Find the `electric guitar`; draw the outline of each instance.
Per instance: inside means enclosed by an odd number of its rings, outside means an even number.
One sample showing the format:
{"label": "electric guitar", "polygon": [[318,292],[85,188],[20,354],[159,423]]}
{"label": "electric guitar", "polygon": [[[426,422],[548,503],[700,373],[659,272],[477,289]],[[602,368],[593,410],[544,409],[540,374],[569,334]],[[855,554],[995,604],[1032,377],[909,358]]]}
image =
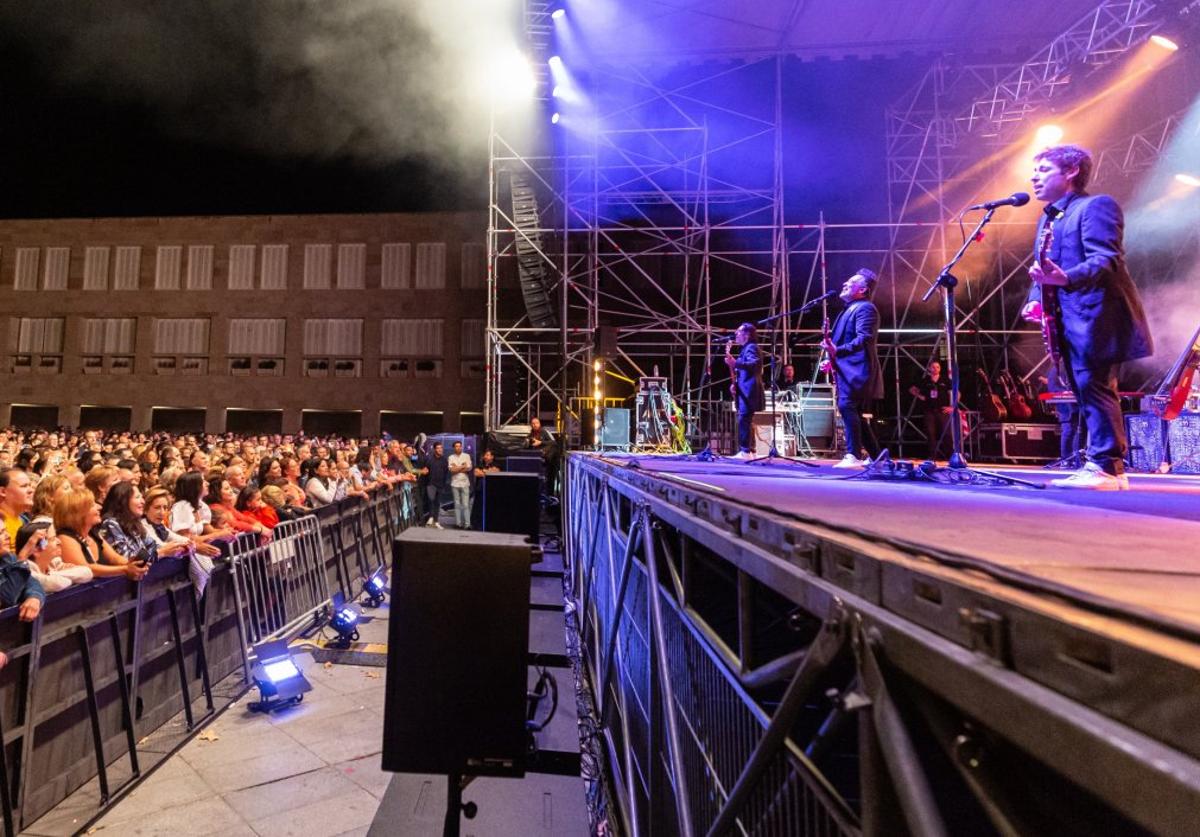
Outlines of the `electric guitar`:
{"label": "electric guitar", "polygon": [[1164,420],[1172,421],[1181,413],[1189,396],[1196,371],[1200,364],[1200,328],[1197,328],[1186,348],[1166,376],[1152,399],[1153,410]]}
{"label": "electric guitar", "polygon": [[[1050,361],[1050,365],[1058,380],[1064,383],[1068,381],[1063,360],[1059,326],[1061,314],[1057,287],[1049,284],[1041,284],[1041,305],[1042,309],[1041,328],[1043,342]],[[1037,261],[1043,268],[1049,255],[1053,239],[1054,218],[1048,218],[1039,238],[1037,252]]]}

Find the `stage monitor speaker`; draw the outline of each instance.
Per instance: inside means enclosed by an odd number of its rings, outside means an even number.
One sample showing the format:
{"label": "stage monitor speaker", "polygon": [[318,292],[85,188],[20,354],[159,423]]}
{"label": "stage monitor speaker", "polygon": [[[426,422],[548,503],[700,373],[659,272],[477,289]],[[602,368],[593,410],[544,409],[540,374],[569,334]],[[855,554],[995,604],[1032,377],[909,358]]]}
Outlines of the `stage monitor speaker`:
{"label": "stage monitor speaker", "polygon": [[1184,413],[1168,423],[1168,441],[1172,473],[1189,474],[1200,474],[1200,414],[1192,413]]}
{"label": "stage monitor speaker", "polygon": [[618,341],[619,331],[618,327],[609,325],[598,325],[596,333],[596,338],[595,349],[597,354],[603,358],[610,359],[616,356],[618,349]]}
{"label": "stage monitor speaker", "polygon": [[394,541],[384,720],[382,764],[384,770],[407,773],[524,776],[527,737],[525,732],[531,564],[531,546],[521,538],[511,535],[409,528]]}
{"label": "stage monitor speaker", "polygon": [[603,412],[603,424],[601,430],[601,442],[603,447],[616,447],[625,448],[630,445],[630,434],[631,412],[629,408],[607,407]]}
{"label": "stage monitor speaker", "polygon": [[1129,449],[1129,466],[1131,470],[1141,472],[1156,472],[1168,465],[1167,430],[1162,419],[1155,414],[1149,413],[1127,414],[1125,418],[1126,430]]}
{"label": "stage monitor speaker", "polygon": [[540,488],[541,478],[535,474],[502,472],[488,474],[482,478],[483,524],[484,531],[527,535],[536,543],[539,534],[540,516]]}

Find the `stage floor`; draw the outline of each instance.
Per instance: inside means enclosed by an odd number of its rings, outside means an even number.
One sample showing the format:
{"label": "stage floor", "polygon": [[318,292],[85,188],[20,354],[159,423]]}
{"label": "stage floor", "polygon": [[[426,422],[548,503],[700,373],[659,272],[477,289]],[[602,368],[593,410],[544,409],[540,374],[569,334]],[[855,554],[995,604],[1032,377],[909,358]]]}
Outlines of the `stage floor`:
{"label": "stage floor", "polygon": [[[730,501],[861,536],[939,555],[964,558],[1009,579],[1051,594],[1074,593],[1105,608],[1200,638],[1200,476],[1130,474],[1130,492],[1098,492],[1047,488],[952,486],[925,482],[863,479],[857,470],[833,469],[831,460],[817,460],[816,469],[783,460],[748,462],[723,457],[709,463],[677,456],[606,454],[601,459],[700,492],[709,492]],[[1063,474],[1035,468],[977,466],[993,472],[1042,483]]]}

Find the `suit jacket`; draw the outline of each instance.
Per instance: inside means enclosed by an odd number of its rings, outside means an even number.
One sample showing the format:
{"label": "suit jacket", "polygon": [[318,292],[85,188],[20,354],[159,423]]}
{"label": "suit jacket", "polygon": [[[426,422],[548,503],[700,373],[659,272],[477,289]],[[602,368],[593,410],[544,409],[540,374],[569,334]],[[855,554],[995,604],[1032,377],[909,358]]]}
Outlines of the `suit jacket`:
{"label": "suit jacket", "polygon": [[[1096,367],[1146,357],[1154,353],[1149,326],[1138,294],[1125,263],[1122,246],[1123,218],[1120,207],[1109,195],[1072,194],[1054,204],[1065,213],[1055,224],[1049,256],[1067,275],[1068,285],[1056,288],[1061,308],[1062,339],[1072,358],[1088,367]],[[1027,299],[1041,301],[1041,286],[1034,282]],[[1049,219],[1044,213],[1038,226],[1037,241]]]}
{"label": "suit jacket", "polygon": [[742,348],[736,359],[734,370],[735,400],[740,411],[758,412],[765,408],[764,388],[762,380],[762,360],[757,344],[753,342],[747,342]]}
{"label": "suit jacket", "polygon": [[878,310],[871,300],[862,299],[852,302],[835,320],[831,333],[831,339],[835,347],[836,354],[833,360],[840,396],[844,395],[857,399],[877,399],[883,397],[883,378],[877,350],[877,339],[880,319]]}

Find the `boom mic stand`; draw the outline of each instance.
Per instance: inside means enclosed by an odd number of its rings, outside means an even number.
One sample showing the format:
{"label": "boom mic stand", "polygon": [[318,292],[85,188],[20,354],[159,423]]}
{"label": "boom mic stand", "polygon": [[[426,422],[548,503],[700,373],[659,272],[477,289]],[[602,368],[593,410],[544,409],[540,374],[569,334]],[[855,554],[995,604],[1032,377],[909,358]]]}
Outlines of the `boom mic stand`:
{"label": "boom mic stand", "polygon": [[[770,356],[771,416],[771,445],[767,455],[746,460],[748,464],[781,459],[803,465],[810,468],[819,468],[818,464],[806,458],[780,455],[777,448],[777,413],[778,385],[775,373],[775,367],[778,351],[779,329],[773,329]],[[795,309],[765,318],[755,323],[759,327],[767,326],[782,318],[803,314],[822,303],[833,294],[825,294]]]}
{"label": "boom mic stand", "polygon": [[972,243],[982,239],[982,230],[991,221],[996,208],[992,207],[986,210],[985,214],[948,264],[942,268],[937,279],[923,296],[922,301],[928,301],[939,287],[944,291],[943,306],[945,335],[947,342],[947,359],[950,367],[952,452],[948,468],[937,468],[927,474],[934,479],[955,484],[995,484],[1018,485],[1035,488],[1046,488],[1043,484],[991,472],[973,469],[968,466],[962,451],[962,436],[960,402],[960,379],[956,337],[955,304],[955,289],[959,281],[951,272],[961,260]]}

